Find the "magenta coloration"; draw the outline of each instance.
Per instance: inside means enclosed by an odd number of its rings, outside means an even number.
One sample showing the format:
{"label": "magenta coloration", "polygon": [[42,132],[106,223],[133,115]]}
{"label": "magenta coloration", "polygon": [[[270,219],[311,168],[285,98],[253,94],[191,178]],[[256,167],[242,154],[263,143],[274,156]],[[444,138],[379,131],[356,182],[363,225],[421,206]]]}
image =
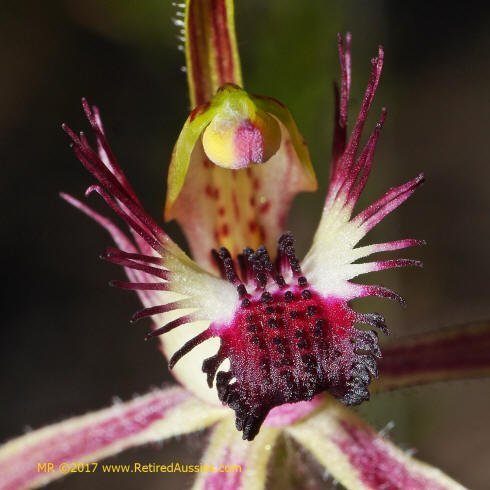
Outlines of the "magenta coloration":
{"label": "magenta coloration", "polygon": [[38,464],[46,461],[52,463],[57,470],[61,463],[84,462],[87,454],[94,454],[116,444],[127,447],[131,437],[136,437],[163,419],[177,406],[191,397],[183,390],[174,389],[164,394],[157,392],[152,396],[146,397],[142,400],[128,404],[112,411],[113,413],[96,421],[91,425],[80,424],[80,427],[70,428],[53,435],[48,439],[25,449],[13,460],[4,461],[0,464],[1,486],[2,490],[13,490],[23,488],[31,488],[32,481],[41,476],[37,468]]}
{"label": "magenta coloration", "polygon": [[[326,390],[347,404],[357,404],[369,398],[367,387],[372,377],[377,375],[376,360],[380,355],[377,336],[374,331],[362,331],[354,327],[355,322],[363,318],[348,306],[344,298],[324,297],[308,284],[294,251],[292,234],[287,233],[280,237],[276,264],[272,263],[265,248],[261,247],[256,251],[248,249],[238,258],[241,270],[239,277],[229,252],[224,248],[214,253],[223,277],[235,285],[241,302],[231,322],[225,325],[212,323],[208,329],[184,345],[170,360],[170,367],[194,347],[211,336],[221,337],[221,345],[216,355],[203,361],[203,371],[207,373],[209,386],[212,386],[215,376],[219,399],[235,410],[237,429],[243,431],[243,439],[253,440],[270,409],[281,405],[311,399],[317,394]],[[227,357],[230,362],[230,371],[218,371],[220,365]]]}
{"label": "magenta coloration", "polygon": [[[221,472],[211,473],[207,476],[204,485],[204,490],[230,490],[240,488],[242,477],[241,472],[233,471],[225,473]],[[223,465],[226,465],[229,460],[227,459],[223,459]],[[243,470],[245,466],[243,463],[238,463]]]}
{"label": "magenta coloration", "polygon": [[344,431],[344,436],[333,440],[349,459],[351,464],[357,470],[360,480],[369,488],[380,488],[387,490],[409,489],[414,490],[442,490],[446,487],[413,472],[408,470],[405,464],[389,453],[382,438],[371,430],[342,421],[341,424]]}
{"label": "magenta coloration", "polygon": [[262,134],[259,128],[254,125],[249,119],[240,124],[235,135],[235,143],[239,165],[237,168],[245,167],[252,163],[264,163],[264,143]]}
{"label": "magenta coloration", "polygon": [[264,426],[273,427],[284,427],[296,423],[312,414],[315,411],[319,409],[324,401],[324,397],[321,395],[317,395],[313,400],[296,402],[291,404],[286,404],[273,408],[269,413],[264,422]]}
{"label": "magenta coloration", "polygon": [[206,477],[203,486],[203,490],[233,490],[241,488],[243,474],[247,469],[245,462],[239,459],[237,460],[230,446],[227,446],[225,451],[221,455],[218,461],[213,462],[216,467],[224,467],[229,465],[232,460],[234,466],[240,466],[240,471],[218,472],[210,472]]}
{"label": "magenta coloration", "polygon": [[[134,238],[141,249],[150,254],[151,248],[162,256],[165,254],[165,246],[170,240],[168,236],[143,209],[136,195],[120,167],[107,141],[98,109],[94,106],[90,107],[86,100],[82,98],[82,106],[96,138],[97,152],[92,148],[83,132],[76,134],[64,123],[62,127],[72,141],[71,145],[75,154],[85,168],[98,180],[99,184],[90,186],[86,191],[86,197],[94,192],[100,195],[111,209],[132,228],[140,238]],[[82,206],[77,205],[82,211],[87,212]]]}

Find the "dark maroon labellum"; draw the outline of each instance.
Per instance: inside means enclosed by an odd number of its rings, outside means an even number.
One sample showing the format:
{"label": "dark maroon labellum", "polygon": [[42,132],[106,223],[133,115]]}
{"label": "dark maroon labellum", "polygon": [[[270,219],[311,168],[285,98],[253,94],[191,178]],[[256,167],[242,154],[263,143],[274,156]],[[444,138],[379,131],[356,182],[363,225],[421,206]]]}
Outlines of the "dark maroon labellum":
{"label": "dark maroon labellum", "polygon": [[[216,355],[204,361],[203,368],[211,388],[215,377],[219,398],[236,412],[236,427],[242,431],[244,439],[253,440],[270,409],[283,404],[312,399],[318,393],[327,391],[347,404],[357,404],[369,398],[367,387],[372,377],[377,376],[376,359],[380,354],[376,332],[363,331],[353,327],[361,317],[347,306],[345,299],[323,296],[312,287],[302,273],[299,261],[295,255],[292,234],[286,233],[279,239],[278,256],[273,264],[265,248],[261,247],[255,251],[248,249],[238,258],[239,274],[228,251],[224,248],[212,252],[223,277],[234,284],[241,301],[232,321],[226,325],[210,324],[211,335],[221,337],[221,347]],[[228,357],[231,370],[218,372],[219,366]],[[171,360],[171,367],[188,349],[178,351]],[[384,325],[382,317],[376,318],[380,327]]]}

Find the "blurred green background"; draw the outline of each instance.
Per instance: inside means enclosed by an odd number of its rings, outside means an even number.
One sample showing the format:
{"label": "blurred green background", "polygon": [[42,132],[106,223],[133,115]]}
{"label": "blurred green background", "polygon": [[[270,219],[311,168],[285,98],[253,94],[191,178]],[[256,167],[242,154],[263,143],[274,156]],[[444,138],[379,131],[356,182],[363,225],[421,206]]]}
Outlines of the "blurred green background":
{"label": "blurred green background", "polygon": [[[0,55],[2,62],[0,120],[0,146],[3,176],[0,180],[1,217],[2,309],[0,386],[2,395],[0,437],[4,440],[32,428],[109,404],[113,394],[125,399],[171,380],[156,344],[143,342],[145,324],[129,328],[128,318],[139,307],[136,298],[106,286],[120,272],[96,258],[110,242],[98,227],[60,201],[56,194],[62,189],[80,195],[90,181],[69,150],[59,124],[65,120],[75,128],[87,128],[78,103],[82,95],[100,106],[114,150],[147,208],[159,218],[164,200],[164,183],[170,152],[188,111],[182,52],[178,52],[172,5],[167,0],[0,1]],[[237,27],[246,85],[251,91],[274,96],[288,104],[308,142],[322,186],[318,194],[298,197],[289,221],[301,252],[305,252],[319,218],[328,169],[332,115],[332,80],[338,76],[335,33],[349,29],[353,34],[353,106],[356,110],[378,42],[386,48],[386,67],[375,105],[375,113],[385,104],[390,114],[377,155],[375,170],[362,204],[424,169],[428,182],[410,202],[369,236],[383,241],[410,236],[427,239],[429,246],[415,253],[426,261],[424,271],[385,272],[377,280],[396,289],[409,301],[407,310],[377,302],[375,310],[384,310],[396,337],[489,316],[489,145],[490,7],[484,2],[413,1],[237,0]],[[440,467],[472,489],[487,489],[490,484],[490,401],[490,381],[476,380],[420,388],[378,396],[359,410],[379,429],[394,420],[393,439],[404,448],[416,448],[418,457]],[[183,475],[98,475],[76,476],[51,485],[55,488],[82,489],[185,488],[191,480]],[[193,436],[182,441],[125,453],[113,461],[165,462],[179,460],[197,463],[204,438]],[[168,224],[166,230],[184,244],[176,225]]]}

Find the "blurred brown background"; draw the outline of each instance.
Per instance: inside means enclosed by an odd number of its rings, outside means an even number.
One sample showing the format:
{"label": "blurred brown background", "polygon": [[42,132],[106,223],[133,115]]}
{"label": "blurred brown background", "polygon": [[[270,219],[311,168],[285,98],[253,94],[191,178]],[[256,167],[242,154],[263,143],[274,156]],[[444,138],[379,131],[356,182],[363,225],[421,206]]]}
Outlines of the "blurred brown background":
{"label": "blurred brown background", "polygon": [[[167,0],[4,1],[0,2],[0,54],[3,70],[0,78],[1,226],[2,295],[0,439],[5,440],[27,429],[110,404],[112,395],[125,399],[171,380],[156,345],[142,341],[146,325],[128,326],[128,318],[139,305],[135,297],[107,287],[107,282],[121,273],[97,258],[109,241],[102,230],[58,199],[60,189],[80,195],[90,180],[70,152],[59,123],[66,120],[75,128],[87,128],[78,103],[82,95],[100,106],[115,151],[147,208],[160,218],[165,189],[164,182],[170,151],[187,113],[187,99],[182,54],[177,50],[176,29],[171,22],[173,8]],[[376,309],[385,311],[396,336],[489,316],[489,145],[490,7],[484,2],[415,1],[237,0],[237,25],[246,85],[251,91],[276,96],[290,107],[310,146],[322,186],[318,194],[297,198],[289,225],[298,238],[298,248],[305,252],[319,217],[328,168],[332,111],[331,82],[337,75],[335,32],[350,29],[353,34],[353,93],[355,110],[368,75],[369,61],[380,41],[386,48],[386,67],[374,110],[386,104],[390,113],[377,156],[376,167],[363,203],[424,169],[428,182],[412,200],[368,238],[386,240],[411,236],[427,239],[429,246],[414,253],[424,258],[425,270],[384,273],[377,280],[398,290],[409,301],[407,310],[376,302]],[[359,410],[379,429],[392,419],[396,424],[391,436],[404,448],[417,448],[418,457],[439,466],[471,489],[487,489],[490,484],[490,393],[490,381],[476,380],[420,388],[379,396]],[[77,476],[52,484],[50,488],[84,489],[183,488],[190,484],[187,476],[138,475],[98,475]],[[144,462],[181,460],[196,464],[204,439],[194,436],[184,441],[122,454],[114,462],[139,460]],[[176,225],[169,224],[166,229],[183,243]]]}

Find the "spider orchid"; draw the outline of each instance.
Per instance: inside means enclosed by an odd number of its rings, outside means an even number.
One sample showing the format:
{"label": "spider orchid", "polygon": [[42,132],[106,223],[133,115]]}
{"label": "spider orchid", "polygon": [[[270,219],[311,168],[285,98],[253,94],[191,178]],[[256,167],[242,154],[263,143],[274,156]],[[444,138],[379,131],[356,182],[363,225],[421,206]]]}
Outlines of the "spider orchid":
{"label": "spider orchid", "polygon": [[[333,478],[349,489],[450,489],[463,487],[444,473],[411,457],[364,423],[348,406],[369,400],[369,384],[374,392],[432,382],[488,375],[490,364],[490,328],[488,323],[460,327],[392,342],[381,350],[376,330],[389,334],[384,318],[378,313],[359,313],[352,308],[351,300],[372,295],[404,302],[396,293],[382,286],[353,283],[358,275],[392,268],[422,265],[413,259],[358,261],[380,252],[391,252],[423,244],[421,240],[409,239],[359,246],[359,242],[386,216],[406,201],[423,182],[422,175],[391,189],[364,210],[353,212],[371,171],[376,145],[387,114],[384,109],[363,147],[360,140],[380,79],[385,54],[381,46],[371,64],[371,73],[350,137],[346,138],[351,78],[351,36],[338,37],[341,83],[337,89],[331,173],[323,213],[310,250],[301,261],[295,253],[293,235],[283,229],[290,202],[298,192],[315,190],[316,180],[305,143],[287,107],[273,98],[249,94],[244,90],[235,36],[232,0],[187,0],[176,20],[183,29],[192,110],[175,145],[169,170],[166,217],[177,219],[188,237],[193,259],[188,256],[148,214],[124,174],[108,142],[99,110],[83,99],[83,107],[96,143],[64,126],[76,156],[95,180],[85,195],[97,194],[128,227],[129,232],[67,193],[61,197],[100,224],[110,234],[116,246],[107,249],[101,257],[124,268],[128,280],[114,280],[111,285],[136,292],[144,306],[132,319],[153,318],[148,337],[157,337],[179,386],[152,391],[144,396],[37,430],[5,444],[0,450],[0,489],[35,488],[61,476],[60,463],[97,461],[131,447],[211,428],[203,464],[241,464],[241,473],[200,472],[194,489],[264,489],[272,457],[282,438],[291,438],[308,450]],[[54,471],[42,474],[36,469],[39,462],[53,462]]]}

